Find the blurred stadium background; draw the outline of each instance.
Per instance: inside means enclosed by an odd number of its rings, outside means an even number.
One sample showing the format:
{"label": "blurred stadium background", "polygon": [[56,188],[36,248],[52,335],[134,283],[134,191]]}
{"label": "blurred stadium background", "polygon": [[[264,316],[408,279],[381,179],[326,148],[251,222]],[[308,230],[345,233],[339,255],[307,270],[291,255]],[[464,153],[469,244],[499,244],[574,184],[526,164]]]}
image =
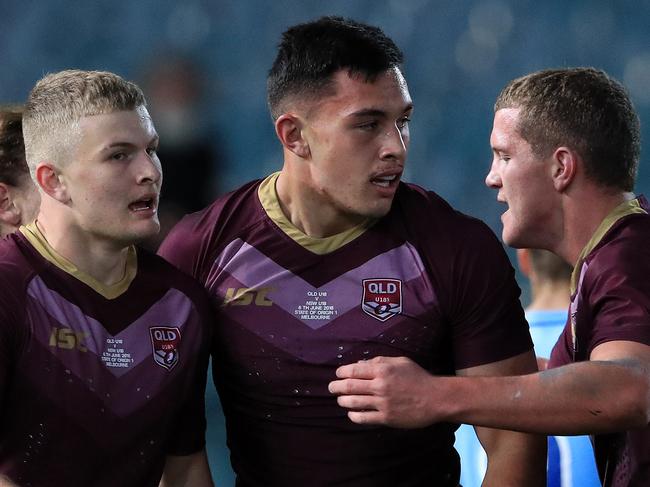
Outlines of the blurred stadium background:
{"label": "blurred stadium background", "polygon": [[[205,136],[215,147],[209,197],[281,167],[281,154],[265,104],[265,78],[282,31],[289,25],[327,14],[343,15],[381,26],[403,48],[406,56],[405,72],[416,107],[412,125],[412,142],[406,179],[434,189],[461,210],[484,219],[498,233],[500,211],[493,192],[482,185],[490,160],[488,141],[492,118],[492,104],[500,88],[511,78],[545,67],[592,65],[604,69],[627,85],[642,119],[643,141],[649,141],[650,99],[650,0],[553,0],[541,2],[530,0],[302,0],[183,0],[122,0],[100,1],[66,0],[28,1],[0,0],[0,103],[23,101],[34,82],[46,72],[73,67],[111,70],[142,84],[154,115],[159,101],[153,97],[152,84],[171,77],[164,69],[180,58],[194,65],[191,74],[199,80],[186,97],[195,113],[191,120],[178,113],[167,125]],[[198,160],[185,160],[184,169],[195,183],[206,177],[194,168],[203,166]],[[650,186],[650,167],[642,162],[637,190],[647,193]],[[169,141],[162,137],[163,150]]]}

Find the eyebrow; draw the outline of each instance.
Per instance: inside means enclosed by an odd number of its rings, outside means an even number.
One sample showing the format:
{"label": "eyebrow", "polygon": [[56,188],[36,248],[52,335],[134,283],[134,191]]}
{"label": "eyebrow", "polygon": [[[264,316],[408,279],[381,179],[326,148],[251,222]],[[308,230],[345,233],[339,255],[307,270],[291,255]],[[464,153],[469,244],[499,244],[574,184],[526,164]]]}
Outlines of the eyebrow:
{"label": "eyebrow", "polygon": [[[130,147],[135,147],[138,145],[130,142],[121,141],[117,141],[110,144],[106,146],[102,147],[101,151],[106,151],[117,148],[127,147],[132,148]],[[159,143],[159,136],[157,135],[150,139],[146,146],[148,146],[154,143]]]}
{"label": "eyebrow", "polygon": [[[378,109],[366,108],[350,113],[347,117],[364,117],[368,116],[369,117],[373,116],[378,117],[386,117],[387,115],[386,111]],[[405,106],[403,112],[407,112],[413,110],[413,105],[412,103]]]}

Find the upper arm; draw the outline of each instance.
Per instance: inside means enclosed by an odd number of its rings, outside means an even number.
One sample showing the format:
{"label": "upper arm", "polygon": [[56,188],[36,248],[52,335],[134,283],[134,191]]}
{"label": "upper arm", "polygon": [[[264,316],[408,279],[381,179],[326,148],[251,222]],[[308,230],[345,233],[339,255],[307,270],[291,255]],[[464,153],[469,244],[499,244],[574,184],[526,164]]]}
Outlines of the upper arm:
{"label": "upper arm", "polygon": [[163,473],[159,487],[213,487],[213,484],[205,450],[190,455],[182,456],[167,456]]}
{"label": "upper arm", "polygon": [[639,342],[618,340],[601,343],[593,349],[590,355],[590,361],[608,361],[615,362],[622,365],[627,365],[640,368],[647,372],[650,371],[650,346]]}
{"label": "upper arm", "polygon": [[500,376],[521,375],[529,373],[537,372],[537,365],[535,355],[533,350],[529,350],[513,357],[498,361],[477,366],[456,370],[456,375],[461,376]]}

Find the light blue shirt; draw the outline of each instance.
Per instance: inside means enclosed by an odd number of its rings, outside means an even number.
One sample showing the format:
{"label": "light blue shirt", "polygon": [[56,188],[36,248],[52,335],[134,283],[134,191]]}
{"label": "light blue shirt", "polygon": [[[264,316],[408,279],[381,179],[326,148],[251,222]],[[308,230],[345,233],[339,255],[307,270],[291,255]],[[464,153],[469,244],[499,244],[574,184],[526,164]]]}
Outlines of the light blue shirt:
{"label": "light blue shirt", "polygon": [[[547,487],[597,487],[601,486],[597,473],[591,442],[588,436],[569,437],[563,436],[551,436],[548,445],[548,458]],[[462,425],[456,433],[455,447],[461,458],[461,486],[466,487],[480,487],[487,465],[486,455],[476,437],[472,426]],[[567,310],[537,310],[526,312],[526,318],[530,325],[530,331],[537,356],[548,358],[565,325],[567,317]]]}

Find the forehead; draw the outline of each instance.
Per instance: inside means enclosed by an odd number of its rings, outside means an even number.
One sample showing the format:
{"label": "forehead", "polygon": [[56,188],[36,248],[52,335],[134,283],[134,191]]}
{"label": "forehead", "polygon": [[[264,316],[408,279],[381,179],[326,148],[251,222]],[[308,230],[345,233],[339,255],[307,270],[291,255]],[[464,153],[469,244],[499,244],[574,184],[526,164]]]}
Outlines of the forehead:
{"label": "forehead", "polygon": [[341,70],[333,75],[333,82],[334,88],[333,93],[319,99],[315,107],[319,112],[324,111],[328,113],[335,112],[344,116],[364,109],[373,108],[386,111],[397,111],[401,113],[412,104],[411,98],[406,81],[399,68],[395,67],[380,74],[372,81],[366,81],[364,75],[351,74],[346,70]]}
{"label": "forehead", "polygon": [[509,145],[515,139],[519,139],[523,140],[519,134],[518,130],[519,116],[521,109],[519,108],[507,108],[503,109],[500,109],[495,113],[493,127],[490,140],[492,146],[497,147]]}
{"label": "forehead", "polygon": [[81,117],[79,121],[79,126],[82,142],[86,142],[90,143],[94,142],[103,143],[117,141],[137,143],[138,141],[146,139],[147,142],[157,135],[151,118],[147,110],[143,105],[133,110],[120,111]]}

